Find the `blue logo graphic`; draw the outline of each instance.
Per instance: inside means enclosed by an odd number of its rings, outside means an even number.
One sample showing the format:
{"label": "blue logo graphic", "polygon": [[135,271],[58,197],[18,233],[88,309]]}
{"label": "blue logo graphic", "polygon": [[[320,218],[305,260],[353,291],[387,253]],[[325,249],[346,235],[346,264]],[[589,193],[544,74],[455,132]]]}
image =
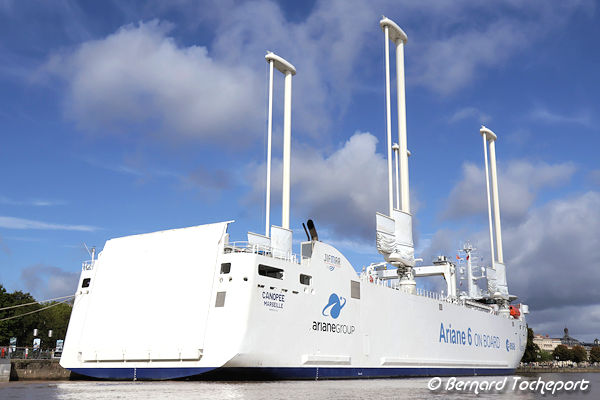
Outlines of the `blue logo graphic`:
{"label": "blue logo graphic", "polygon": [[329,298],[328,304],[324,308],[322,311],[322,316],[331,316],[332,318],[337,319],[342,309],[346,303],[346,299],[342,297],[338,297],[338,294],[332,293]]}

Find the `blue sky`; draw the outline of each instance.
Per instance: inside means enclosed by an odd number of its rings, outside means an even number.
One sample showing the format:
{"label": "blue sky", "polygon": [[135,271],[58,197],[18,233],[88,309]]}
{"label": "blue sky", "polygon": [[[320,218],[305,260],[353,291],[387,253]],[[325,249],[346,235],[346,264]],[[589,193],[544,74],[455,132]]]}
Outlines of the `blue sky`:
{"label": "blue sky", "polygon": [[[386,210],[386,187],[383,38],[378,22],[382,14],[396,21],[409,36],[406,48],[407,119],[411,190],[418,254],[428,260],[441,252],[453,257],[464,239],[473,241],[484,259],[489,259],[480,124],[485,124],[498,134],[497,148],[505,256],[510,290],[531,306],[530,325],[538,332],[559,335],[566,324],[574,336],[589,340],[600,336],[600,165],[598,161],[600,85],[597,72],[600,68],[598,9],[594,1],[547,2],[409,1],[325,1],[305,2],[237,1],[113,2],[0,0],[0,167],[3,172],[0,190],[0,282],[11,290],[24,289],[41,298],[72,293],[83,260],[88,258],[82,243],[100,248],[108,238],[232,219],[232,240],[245,240],[245,231],[263,232],[267,75],[264,51],[271,50],[291,61],[299,71],[293,80],[292,134],[293,138],[291,223],[297,241],[304,237],[300,222],[313,217],[322,239],[338,246],[357,268],[380,259],[374,248],[374,212]],[[275,76],[273,224],[280,224],[281,135],[283,92],[281,76]]]}

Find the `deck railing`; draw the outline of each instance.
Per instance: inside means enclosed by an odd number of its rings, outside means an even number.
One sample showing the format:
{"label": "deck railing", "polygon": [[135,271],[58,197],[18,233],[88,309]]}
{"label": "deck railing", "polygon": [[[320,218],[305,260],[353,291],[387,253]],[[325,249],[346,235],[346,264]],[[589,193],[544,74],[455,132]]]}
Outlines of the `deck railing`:
{"label": "deck railing", "polygon": [[251,253],[284,260],[295,263],[298,263],[298,255],[291,252],[286,252],[273,248],[273,247],[245,241],[237,241],[225,244],[224,249],[224,253]]}
{"label": "deck railing", "polygon": [[442,292],[436,292],[417,287],[414,292],[407,288],[402,287],[399,283],[392,280],[375,279],[371,281],[369,276],[364,275],[360,278],[365,282],[397,290],[404,293],[429,298],[434,300],[447,302],[488,313],[497,314],[497,312],[491,307],[485,305],[472,302],[462,299],[453,297],[446,295]]}

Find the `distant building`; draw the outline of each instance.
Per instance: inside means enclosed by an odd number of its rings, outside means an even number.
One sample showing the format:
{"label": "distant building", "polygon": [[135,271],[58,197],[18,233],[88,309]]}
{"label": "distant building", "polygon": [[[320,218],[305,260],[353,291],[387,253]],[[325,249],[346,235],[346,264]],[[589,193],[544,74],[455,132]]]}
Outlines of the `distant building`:
{"label": "distant building", "polygon": [[580,341],[570,336],[569,337],[569,332],[567,327],[565,327],[564,330],[564,336],[560,339],[561,343],[561,344],[565,345],[570,348],[583,344]]}
{"label": "distant building", "polygon": [[574,338],[569,335],[569,331],[566,326],[564,329],[564,334],[562,338],[550,338],[549,335],[534,334],[533,342],[538,346],[541,350],[549,352],[553,352],[556,347],[561,344],[566,346],[571,349],[576,346],[583,346],[587,352],[587,356],[589,357],[591,348],[594,346],[599,346],[600,344],[599,339],[595,339],[593,343],[585,343],[578,340]]}
{"label": "distant building", "polygon": [[553,352],[556,347],[561,344],[561,339],[557,338],[550,338],[548,335],[534,334],[533,343],[537,345],[541,350],[549,352]]}

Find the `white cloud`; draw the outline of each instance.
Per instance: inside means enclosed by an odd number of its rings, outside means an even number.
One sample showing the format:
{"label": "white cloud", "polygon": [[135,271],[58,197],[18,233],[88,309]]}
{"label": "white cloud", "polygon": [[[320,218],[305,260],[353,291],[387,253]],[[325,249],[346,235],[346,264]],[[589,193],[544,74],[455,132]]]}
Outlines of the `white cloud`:
{"label": "white cloud", "polygon": [[[510,292],[518,296],[520,301],[530,305],[530,325],[538,332],[556,335],[566,324],[588,340],[600,330],[600,293],[595,283],[600,281],[600,247],[597,242],[600,235],[600,193],[593,191],[576,196],[552,201],[540,207],[532,207],[521,220],[509,226],[503,226],[503,249]],[[457,239],[470,239],[484,259],[483,265],[489,265],[489,242],[487,229],[467,235],[466,230],[441,230],[433,236],[432,245],[424,251],[425,255],[445,254],[451,256],[455,255]],[[580,315],[589,315],[584,320]],[[591,315],[585,312],[590,309]]]}
{"label": "white cloud", "polygon": [[[202,138],[234,146],[263,135],[266,104],[265,50],[272,50],[294,64],[300,72],[293,80],[294,127],[316,137],[329,127],[333,119],[343,111],[351,99],[351,78],[362,47],[366,41],[365,31],[376,29],[376,16],[363,2],[325,2],[317,4],[313,12],[301,23],[293,23],[286,20],[277,4],[266,1],[240,3],[224,12],[214,12],[216,36],[213,43],[206,46],[179,46],[169,34],[172,25],[157,20],[125,26],[103,39],[85,42],[74,51],[54,55],[45,68],[62,77],[67,84],[66,114],[82,128],[101,134],[130,131],[132,127],[140,127],[167,140]],[[275,119],[283,105],[279,95],[282,84],[282,78],[276,74]],[[325,23],[330,29],[322,29]]]}
{"label": "white cloud", "polygon": [[580,113],[576,115],[568,115],[552,112],[545,108],[539,107],[530,112],[529,117],[533,120],[548,124],[572,124],[581,125],[587,127],[592,127],[593,125],[592,118],[589,112],[585,111]]}
{"label": "white cloud", "polygon": [[21,271],[21,280],[25,286],[25,290],[31,293],[37,300],[45,300],[74,294],[76,290],[79,277],[79,273],[66,271],[57,267],[37,264],[26,268]]}
{"label": "white cloud", "polygon": [[466,107],[456,111],[450,118],[448,122],[455,123],[467,119],[473,119],[477,121],[482,124],[488,123],[491,121],[491,117],[489,115],[474,107]]}
{"label": "white cloud", "polygon": [[384,211],[386,203],[387,164],[382,155],[376,153],[377,138],[369,133],[355,133],[340,149],[328,156],[306,153],[294,160],[297,167],[294,179],[294,191],[297,205],[318,221],[324,221],[334,233],[346,238],[354,233],[364,237],[374,237],[375,211]]}
{"label": "white cloud", "polygon": [[[294,124],[304,131],[316,136],[328,130],[333,120],[343,113],[350,101],[353,88],[353,81],[356,77],[356,68],[365,45],[370,41],[370,34],[378,31],[377,23],[379,12],[367,3],[354,0],[346,1],[337,0],[316,3],[311,13],[303,20],[296,23],[287,21],[279,7],[270,1],[251,2],[239,5],[230,10],[220,22],[219,31],[226,31],[228,34],[218,35],[214,45],[215,51],[219,56],[232,62],[239,60],[257,60],[257,54],[263,54],[265,49],[271,50],[287,59],[296,66],[298,73],[294,79]],[[265,67],[255,64],[261,73]]]}
{"label": "white cloud", "polygon": [[568,327],[569,331],[569,335],[581,341],[588,342],[593,342],[593,340],[600,337],[599,326],[600,328],[600,305],[594,304],[595,305],[575,306],[562,306],[558,305],[549,309],[533,311],[528,317],[528,325],[533,328],[536,333],[547,334],[551,337],[563,337],[563,328]]}
{"label": "white cloud", "polygon": [[[431,2],[419,2],[422,8],[414,11],[428,15],[431,24],[435,29],[431,38],[432,28],[420,30],[421,35],[414,40],[419,46],[409,71],[416,82],[444,95],[448,95],[470,85],[486,70],[503,65],[516,54],[527,49],[544,37],[548,36],[564,25],[575,12],[582,9],[595,7],[590,1],[565,2],[552,7],[547,7],[544,1],[517,2],[509,0],[502,2],[452,2],[450,7],[446,6],[439,7]],[[426,11],[438,11],[433,14]]]}
{"label": "white cloud", "polygon": [[144,176],[146,174],[136,165],[131,165],[131,163],[123,163],[113,162],[105,160],[102,161],[94,157],[86,156],[81,158],[81,160],[90,165],[94,167],[100,168],[109,171],[114,172],[119,174],[128,175],[139,178]]}
{"label": "white cloud", "polygon": [[[266,64],[263,58],[264,50],[272,50],[296,65],[298,72],[293,85],[294,128],[315,138],[321,138],[345,112],[358,88],[380,83],[383,77],[373,57],[381,58],[382,37],[377,23],[382,11],[398,9],[398,3],[385,0],[374,3],[352,0],[318,1],[306,16],[297,21],[289,21],[278,4],[263,0],[238,3],[198,4],[187,1],[156,6],[161,15],[184,14],[193,27],[199,21],[214,34],[213,42],[195,46],[182,45],[169,35],[171,26],[164,22],[154,21],[125,26],[105,38],[86,42],[75,49],[53,57],[46,68],[65,78],[67,85],[66,114],[81,127],[98,134],[131,132],[134,127],[167,141],[197,138],[234,146],[244,141],[250,142],[264,133],[266,94]],[[548,7],[538,1],[525,5],[512,1],[493,3],[453,2],[451,6],[435,1],[403,2],[401,15],[388,15],[404,25],[405,21],[424,21],[409,27],[410,46],[406,48],[408,83],[423,85],[439,93],[449,94],[469,85],[485,70],[500,65],[552,31],[588,2],[571,2],[567,5]],[[486,24],[473,23],[473,13],[495,16]],[[279,94],[282,84],[279,76],[275,86]],[[276,98],[276,119],[282,102]],[[473,117],[485,120],[486,114],[481,113]],[[501,14],[496,13],[498,6],[508,11]]]}
{"label": "white cloud", "polygon": [[79,231],[94,231],[98,229],[97,227],[85,225],[78,225],[58,224],[20,218],[4,216],[0,216],[0,227],[11,229],[24,229],[47,230],[56,230]]}
{"label": "white cloud", "polygon": [[600,247],[597,242],[600,235],[600,192],[589,192],[577,197],[557,200],[531,212],[520,225],[504,230],[504,251],[507,256],[507,265],[511,266],[509,279],[513,286],[521,295],[538,309],[552,308],[558,305],[600,304],[600,292],[592,282],[600,282]]}
{"label": "white cloud", "polygon": [[[65,112],[82,128],[105,133],[111,129],[121,132],[132,126],[141,126],[150,132],[169,140],[176,140],[182,137],[200,137],[208,140],[235,143],[253,135],[262,124],[264,106],[262,102],[264,92],[254,72],[242,64],[220,62],[209,56],[207,48],[199,46],[179,47],[173,39],[167,35],[172,26],[155,21],[123,27],[104,39],[85,42],[71,54],[55,55],[46,67],[63,77],[68,82],[68,93]],[[241,135],[233,136],[243,131],[248,132],[246,136]]]}
{"label": "white cloud", "polygon": [[[417,82],[429,87],[435,91],[446,95],[454,92],[461,88],[469,85],[479,70],[495,66],[504,62],[519,50],[525,47],[529,41],[523,28],[514,22],[507,20],[501,20],[478,29],[472,28],[457,34],[447,37],[442,40],[435,40],[425,44],[425,49],[414,62],[414,70],[419,72],[412,72]],[[512,36],[510,40],[505,40],[508,35]]]}
{"label": "white cloud", "polygon": [[5,196],[0,196],[0,204],[20,206],[33,206],[37,207],[58,206],[67,204],[66,202],[59,200],[38,199],[16,200],[10,198]]}
{"label": "white cloud", "polygon": [[[539,192],[545,188],[558,186],[569,180],[577,168],[571,163],[549,164],[542,162],[534,163],[516,160],[507,162],[506,166],[500,165],[498,173],[501,214],[503,221],[511,222],[521,220],[534,202]],[[454,186],[448,198],[448,204],[441,216],[446,219],[458,219],[475,215],[480,215],[487,212],[487,203],[485,183],[485,174],[483,168],[470,163],[463,163],[462,179]]]}
{"label": "white cloud", "polygon": [[589,172],[588,177],[589,180],[593,183],[600,186],[600,169],[596,169]]}
{"label": "white cloud", "polygon": [[[317,227],[321,226],[338,238],[374,238],[375,226],[375,212],[386,210],[387,188],[387,164],[383,156],[376,152],[377,138],[369,133],[357,132],[338,150],[329,155],[324,155],[309,147],[294,149],[292,157],[292,202],[293,212],[314,219]],[[265,165],[251,167],[251,179],[254,184],[254,198],[263,200],[265,183]],[[273,165],[272,188],[271,199],[276,203],[280,197],[281,189],[281,160],[274,160]]]}

